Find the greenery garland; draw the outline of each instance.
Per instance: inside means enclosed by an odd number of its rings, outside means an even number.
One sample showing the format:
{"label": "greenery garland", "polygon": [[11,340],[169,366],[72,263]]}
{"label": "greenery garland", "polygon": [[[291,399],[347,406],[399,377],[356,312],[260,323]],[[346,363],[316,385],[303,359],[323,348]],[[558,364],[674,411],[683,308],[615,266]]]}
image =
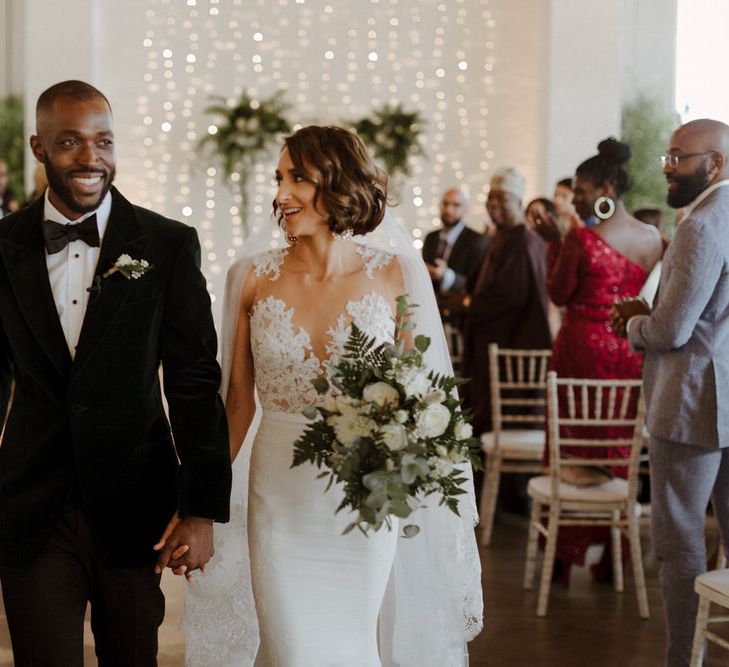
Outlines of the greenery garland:
{"label": "greenery garland", "polygon": [[372,150],[375,158],[382,161],[388,174],[395,177],[399,175],[408,176],[410,172],[408,161],[411,156],[423,155],[424,151],[420,143],[421,129],[424,123],[418,111],[409,112],[403,110],[401,105],[394,106],[386,105],[369,117],[365,117],[351,124],[352,128]]}
{"label": "greenery garland", "polygon": [[241,217],[246,227],[247,203],[247,181],[261,155],[267,150],[272,143],[280,142],[282,134],[291,133],[291,126],[285,114],[290,106],[281,100],[282,90],[268,99],[258,100],[253,98],[244,91],[235,105],[229,105],[225,97],[217,96],[212,98],[220,103],[209,106],[204,112],[216,115],[221,119],[215,125],[218,131],[203,138],[199,144],[199,149],[209,150],[212,156],[220,161],[226,178],[235,182],[237,173],[237,185],[242,198]]}
{"label": "greenery garland", "polygon": [[23,202],[25,198],[24,177],[24,149],[25,145],[23,119],[23,106],[22,99],[17,96],[8,96],[0,101],[0,159],[7,161],[9,174],[9,186],[18,201]]}

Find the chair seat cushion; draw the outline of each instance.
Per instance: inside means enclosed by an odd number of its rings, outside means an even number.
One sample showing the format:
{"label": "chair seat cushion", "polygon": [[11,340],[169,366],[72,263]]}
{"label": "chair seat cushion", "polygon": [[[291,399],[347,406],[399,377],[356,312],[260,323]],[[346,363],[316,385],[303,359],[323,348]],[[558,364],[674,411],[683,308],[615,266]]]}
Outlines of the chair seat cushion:
{"label": "chair seat cushion", "polygon": [[[628,484],[626,480],[619,478],[614,478],[601,484],[585,487],[559,482],[558,491],[560,500],[568,502],[606,503],[617,502],[627,499],[628,493]],[[528,485],[528,494],[533,497],[540,498],[552,498],[551,478],[546,475],[530,478]]]}
{"label": "chair seat cushion", "polygon": [[[545,443],[545,431],[535,429],[520,429],[500,431],[499,444],[499,450],[504,458],[531,461],[541,461],[544,455]],[[488,454],[495,450],[494,432],[490,432],[481,435],[481,443],[482,451]]]}
{"label": "chair seat cushion", "polygon": [[709,571],[700,575],[696,578],[695,586],[696,592],[729,609],[729,569]]}

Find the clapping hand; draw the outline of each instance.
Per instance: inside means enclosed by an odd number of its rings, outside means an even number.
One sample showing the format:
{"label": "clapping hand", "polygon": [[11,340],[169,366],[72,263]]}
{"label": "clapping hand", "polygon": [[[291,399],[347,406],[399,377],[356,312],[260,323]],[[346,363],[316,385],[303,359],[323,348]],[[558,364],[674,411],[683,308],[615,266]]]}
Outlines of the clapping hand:
{"label": "clapping hand", "polygon": [[434,280],[442,280],[447,268],[447,262],[441,258],[434,259],[434,264],[425,263],[430,276]]}
{"label": "clapping hand", "polygon": [[560,229],[554,216],[545,211],[535,216],[535,231],[547,242],[560,240],[562,236]]}
{"label": "clapping hand", "polygon": [[626,337],[627,333],[626,329],[628,320],[632,317],[638,315],[650,315],[650,307],[642,297],[632,298],[634,297],[625,297],[618,300],[613,306],[611,312],[611,320],[612,328],[619,337]]}
{"label": "clapping hand", "polygon": [[176,575],[184,575],[188,581],[192,581],[192,570],[199,569],[204,573],[207,562],[211,559],[214,553],[213,538],[213,523],[211,519],[188,516],[181,520],[176,512],[170,521],[158,543],[154,545],[153,549],[160,552],[155,569],[155,573],[161,573],[168,565]]}

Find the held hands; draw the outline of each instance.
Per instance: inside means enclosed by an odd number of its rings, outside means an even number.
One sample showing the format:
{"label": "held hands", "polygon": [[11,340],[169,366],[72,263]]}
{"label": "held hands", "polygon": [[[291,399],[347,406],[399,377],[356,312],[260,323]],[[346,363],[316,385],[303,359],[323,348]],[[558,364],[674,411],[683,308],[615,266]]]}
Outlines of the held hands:
{"label": "held hands", "polygon": [[155,573],[160,574],[166,567],[170,567],[175,575],[184,575],[188,581],[192,581],[192,571],[199,568],[204,574],[206,564],[212,557],[214,553],[213,538],[213,523],[211,519],[188,516],[181,520],[176,512],[170,521],[158,543],[154,545],[153,550],[160,552],[155,569]]}
{"label": "held hands", "polygon": [[431,279],[436,280],[442,280],[443,277],[447,269],[447,265],[446,261],[440,258],[434,260],[434,264],[425,263]]}
{"label": "held hands", "polygon": [[625,297],[618,300],[613,306],[611,312],[611,320],[612,328],[619,337],[626,337],[627,333],[626,329],[628,320],[632,317],[638,315],[650,315],[650,307],[642,297],[632,298]]}

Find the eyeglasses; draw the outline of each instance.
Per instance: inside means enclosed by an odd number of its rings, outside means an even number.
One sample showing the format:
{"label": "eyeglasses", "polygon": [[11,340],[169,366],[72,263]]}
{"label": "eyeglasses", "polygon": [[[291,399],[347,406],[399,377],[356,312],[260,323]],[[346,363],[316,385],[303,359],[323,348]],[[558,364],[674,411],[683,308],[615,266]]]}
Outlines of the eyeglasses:
{"label": "eyeglasses", "polygon": [[672,153],[660,156],[661,164],[664,169],[667,165],[673,168],[677,168],[681,159],[717,153],[716,151],[710,150],[709,151],[685,153]]}

